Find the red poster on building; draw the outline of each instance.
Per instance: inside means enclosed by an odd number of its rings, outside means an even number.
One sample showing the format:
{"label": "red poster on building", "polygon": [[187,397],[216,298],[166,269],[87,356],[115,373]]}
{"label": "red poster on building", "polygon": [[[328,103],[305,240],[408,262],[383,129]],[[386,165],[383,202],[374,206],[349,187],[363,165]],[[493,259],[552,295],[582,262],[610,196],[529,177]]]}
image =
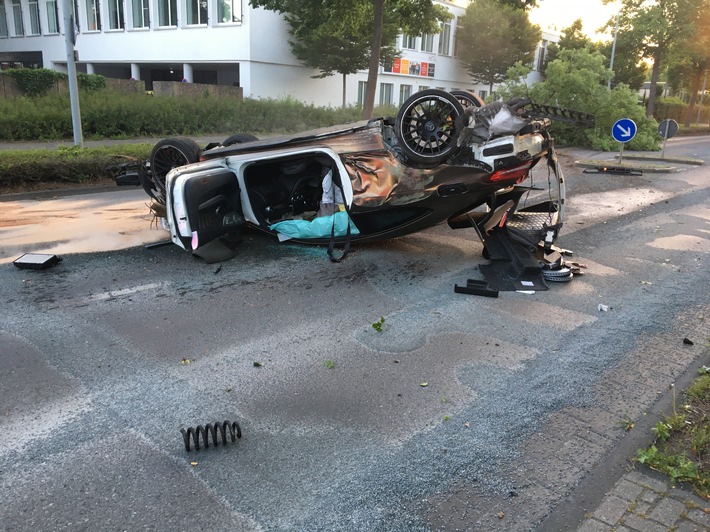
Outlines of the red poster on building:
{"label": "red poster on building", "polygon": [[397,57],[393,59],[392,73],[400,73],[401,65],[401,58]]}
{"label": "red poster on building", "polygon": [[426,77],[428,74],[428,63],[426,62],[422,62],[421,64],[420,75]]}

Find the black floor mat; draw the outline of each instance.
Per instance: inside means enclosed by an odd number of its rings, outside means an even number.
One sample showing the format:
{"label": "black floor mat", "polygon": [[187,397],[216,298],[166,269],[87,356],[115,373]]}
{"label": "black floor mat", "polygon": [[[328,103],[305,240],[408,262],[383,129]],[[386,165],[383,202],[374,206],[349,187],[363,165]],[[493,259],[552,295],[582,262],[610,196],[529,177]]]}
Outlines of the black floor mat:
{"label": "black floor mat", "polygon": [[236,250],[228,246],[219,237],[202,246],[192,252],[193,256],[203,259],[207,264],[211,264],[228,260],[236,256]]}
{"label": "black floor mat", "polygon": [[492,263],[479,266],[479,269],[486,279],[489,290],[500,291],[511,291],[526,290],[543,291],[549,289],[541,273],[541,268],[538,261],[534,256],[534,249],[529,245],[523,244],[515,240],[521,240],[512,237],[509,228],[497,228],[485,237],[485,245]]}

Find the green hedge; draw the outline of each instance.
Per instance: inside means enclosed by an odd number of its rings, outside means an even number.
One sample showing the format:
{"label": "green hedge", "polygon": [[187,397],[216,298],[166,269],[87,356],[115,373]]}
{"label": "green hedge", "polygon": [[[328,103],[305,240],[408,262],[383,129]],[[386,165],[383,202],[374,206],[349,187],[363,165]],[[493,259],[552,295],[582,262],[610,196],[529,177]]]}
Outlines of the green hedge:
{"label": "green hedge", "polygon": [[[656,103],[654,111],[654,116],[659,122],[668,118],[675,120],[682,125],[684,121],[688,106],[685,102],[678,98],[670,97],[672,98],[661,98]],[[700,124],[708,124],[710,121],[710,106],[704,104],[700,113]],[[694,123],[698,116],[697,110],[696,106],[690,123]]]}
{"label": "green hedge", "polygon": [[[128,95],[107,89],[80,92],[80,103],[83,135],[88,139],[152,137],[247,132],[258,134],[295,132],[358,120],[361,112],[356,106],[340,109],[307,105],[292,99],[275,100],[267,99],[247,99],[243,101],[207,96],[196,99],[189,97],[155,97],[143,94]],[[72,139],[72,130],[70,102],[68,94],[51,94],[37,98],[0,99],[0,140],[10,141]]]}
{"label": "green hedge", "polygon": [[111,167],[127,162],[148,159],[153,143],[140,143],[92,148],[60,147],[55,150],[42,149],[26,150],[0,150],[0,193],[15,191],[19,188],[30,188],[37,183],[90,183],[113,177]]}

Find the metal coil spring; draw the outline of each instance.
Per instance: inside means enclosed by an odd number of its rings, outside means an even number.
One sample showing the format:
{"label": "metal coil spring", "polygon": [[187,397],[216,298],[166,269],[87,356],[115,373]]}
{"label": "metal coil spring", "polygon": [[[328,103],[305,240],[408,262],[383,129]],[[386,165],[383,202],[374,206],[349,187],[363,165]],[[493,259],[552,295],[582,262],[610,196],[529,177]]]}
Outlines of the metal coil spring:
{"label": "metal coil spring", "polygon": [[218,441],[218,431],[220,432],[223,445],[227,445],[227,438],[228,432],[231,437],[231,441],[235,442],[237,438],[242,438],[241,428],[238,423],[225,420],[223,423],[207,424],[205,426],[199,425],[196,428],[190,427],[186,429],[182,428],[180,430],[182,434],[187,453],[191,451],[191,439],[194,440],[194,449],[200,451],[200,435],[202,435],[205,449],[209,447],[209,434],[212,433],[213,445],[217,447]]}

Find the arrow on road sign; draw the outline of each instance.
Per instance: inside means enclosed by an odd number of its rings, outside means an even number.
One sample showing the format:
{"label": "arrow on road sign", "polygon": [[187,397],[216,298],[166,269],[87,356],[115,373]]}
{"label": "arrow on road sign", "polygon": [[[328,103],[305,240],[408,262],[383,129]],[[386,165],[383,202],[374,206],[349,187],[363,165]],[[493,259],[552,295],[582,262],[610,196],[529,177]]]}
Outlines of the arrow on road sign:
{"label": "arrow on road sign", "polygon": [[636,135],[637,127],[634,121],[628,118],[624,118],[617,120],[612,129],[612,137],[619,142],[624,143],[629,141]]}
{"label": "arrow on road sign", "polygon": [[621,136],[624,137],[630,137],[631,135],[631,131],[632,131],[630,127],[629,128],[625,128],[623,127],[619,124],[617,126],[621,132]]}

